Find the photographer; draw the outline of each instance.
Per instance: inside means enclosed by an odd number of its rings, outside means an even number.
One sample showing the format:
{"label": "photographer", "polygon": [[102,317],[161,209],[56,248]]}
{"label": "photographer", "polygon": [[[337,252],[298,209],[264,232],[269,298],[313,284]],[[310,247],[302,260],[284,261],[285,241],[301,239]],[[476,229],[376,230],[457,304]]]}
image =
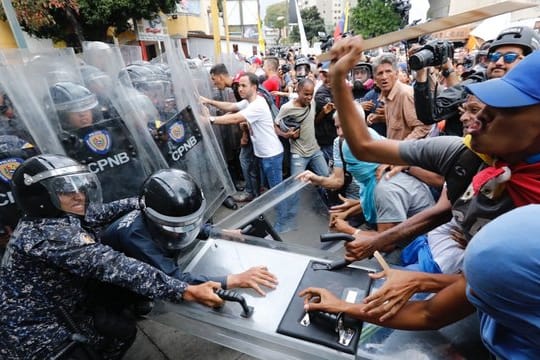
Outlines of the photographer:
{"label": "photographer", "polygon": [[[502,31],[492,43],[488,51],[488,58],[487,73],[477,72],[467,77],[462,83],[454,70],[451,61],[453,51],[451,43],[440,41],[431,41],[421,48],[415,51],[410,60],[411,69],[417,70],[416,82],[414,86],[414,93],[415,105],[418,117],[424,124],[431,124],[445,120],[444,134],[462,136],[463,132],[461,123],[459,119],[459,107],[465,101],[467,94],[465,89],[466,85],[486,80],[501,77],[516,65],[525,56],[539,48],[539,38],[537,33],[529,27],[512,27]],[[442,75],[446,78],[448,87],[437,94],[437,87],[433,90],[428,78],[428,66],[442,66]]]}

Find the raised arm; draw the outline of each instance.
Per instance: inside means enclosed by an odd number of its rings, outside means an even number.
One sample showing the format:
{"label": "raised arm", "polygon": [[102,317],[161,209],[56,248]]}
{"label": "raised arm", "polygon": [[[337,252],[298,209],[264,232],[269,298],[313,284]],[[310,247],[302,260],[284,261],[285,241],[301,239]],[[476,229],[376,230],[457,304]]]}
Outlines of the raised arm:
{"label": "raised arm", "polygon": [[401,165],[406,164],[399,154],[398,141],[390,140],[373,140],[368,131],[363,112],[358,112],[353,98],[352,93],[346,83],[346,78],[350,70],[360,61],[363,49],[361,37],[356,36],[339,40],[331,49],[330,54],[332,60],[332,64],[330,68],[331,84],[335,106],[338,112],[345,137],[350,148],[355,157],[361,160],[373,162]]}

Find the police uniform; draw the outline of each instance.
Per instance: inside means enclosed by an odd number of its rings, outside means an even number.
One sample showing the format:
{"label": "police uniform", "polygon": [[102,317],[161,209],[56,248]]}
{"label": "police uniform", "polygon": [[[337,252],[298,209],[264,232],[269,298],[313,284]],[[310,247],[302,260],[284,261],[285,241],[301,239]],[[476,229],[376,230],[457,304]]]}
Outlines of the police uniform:
{"label": "police uniform", "polygon": [[[21,214],[15,203],[15,200],[10,188],[11,178],[14,172],[24,160],[31,156],[35,155],[36,149],[28,142],[14,135],[8,135],[2,134],[0,128],[0,220],[0,237],[9,235],[6,227],[9,226],[12,230],[16,226]],[[2,255],[5,247],[0,243],[0,258]]]}
{"label": "police uniform", "polygon": [[77,332],[86,337],[91,347],[105,358],[107,340],[94,330],[90,316],[84,311],[84,304],[89,294],[86,287],[87,279],[94,279],[125,287],[144,296],[160,298],[176,302],[180,301],[187,286],[185,282],[167,276],[148,264],[131,259],[96,241],[94,236],[83,228],[83,224],[90,226],[99,225],[135,208],[137,203],[132,199],[104,205],[100,208],[89,208],[84,223],[79,217],[68,215],[56,218],[22,218],[9,243],[0,271],[0,358],[13,359],[44,359],[53,356],[69,343],[74,330],[58,313],[61,308],[73,318],[78,327]]}
{"label": "police uniform", "polygon": [[[210,281],[220,282],[222,287],[226,289],[226,276],[213,276],[193,275],[187,272],[182,272],[176,262],[175,253],[166,250],[161,247],[152,239],[152,235],[140,210],[135,210],[113,223],[102,233],[101,238],[102,242],[121,252],[129,256],[145,262],[159,269],[168,275],[194,285]],[[203,237],[207,237],[208,229],[208,224],[204,224],[202,229]]]}

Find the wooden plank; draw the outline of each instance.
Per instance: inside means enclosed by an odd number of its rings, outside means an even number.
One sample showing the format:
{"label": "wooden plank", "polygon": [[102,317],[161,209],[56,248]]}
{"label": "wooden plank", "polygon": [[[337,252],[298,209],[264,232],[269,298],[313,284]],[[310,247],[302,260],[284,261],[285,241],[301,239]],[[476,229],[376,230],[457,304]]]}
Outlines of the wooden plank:
{"label": "wooden plank", "polygon": [[[533,7],[537,6],[536,4],[511,1],[506,1],[446,17],[437,19],[411,27],[381,35],[373,38],[363,40],[364,50],[368,50],[410,39],[417,38],[424,35],[475,22],[506,13]],[[319,62],[330,60],[328,53],[324,53],[318,56]]]}

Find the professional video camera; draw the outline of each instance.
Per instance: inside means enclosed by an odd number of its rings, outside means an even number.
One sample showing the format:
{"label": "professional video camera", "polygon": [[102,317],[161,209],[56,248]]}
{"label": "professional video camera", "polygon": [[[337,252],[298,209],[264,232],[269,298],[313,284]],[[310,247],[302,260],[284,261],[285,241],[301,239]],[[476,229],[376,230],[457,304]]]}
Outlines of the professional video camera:
{"label": "professional video camera", "polygon": [[409,65],[412,70],[419,70],[428,66],[436,66],[441,65],[446,62],[448,58],[453,58],[453,44],[447,41],[439,40],[432,40],[427,43],[410,57],[409,61]]}
{"label": "professional video camera", "polygon": [[318,32],[318,36],[321,44],[320,47],[322,52],[325,52],[329,50],[333,45],[333,38],[332,36],[327,34],[324,32]]}

